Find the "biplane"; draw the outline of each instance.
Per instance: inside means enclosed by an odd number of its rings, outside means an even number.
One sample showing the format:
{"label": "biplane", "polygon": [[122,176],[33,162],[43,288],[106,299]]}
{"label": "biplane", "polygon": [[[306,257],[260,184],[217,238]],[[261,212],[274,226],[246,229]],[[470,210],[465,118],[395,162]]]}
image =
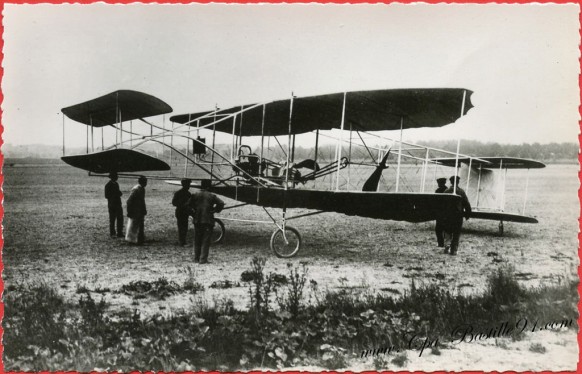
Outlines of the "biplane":
{"label": "biplane", "polygon": [[[211,179],[213,192],[239,202],[224,209],[239,208],[249,204],[261,206],[268,219],[262,221],[223,217],[218,219],[275,224],[275,229],[270,240],[270,247],[278,257],[292,257],[299,251],[302,241],[301,234],[287,223],[291,220],[327,212],[389,220],[416,222],[432,221],[450,214],[460,196],[453,194],[436,194],[432,192],[434,179],[429,177],[432,170],[453,165],[455,176],[469,159],[469,169],[478,166],[484,173],[496,164],[494,160],[471,157],[402,141],[403,131],[410,128],[439,127],[454,123],[472,108],[470,99],[472,91],[461,88],[431,88],[427,89],[391,89],[367,91],[356,91],[287,99],[170,116],[171,126],[157,124],[146,118],[171,113],[171,107],[155,97],[134,91],[123,90],[62,109],[64,115],[87,126],[87,153],[83,155],[63,156],[62,160],[70,165],[89,171],[89,175],[100,175],[114,171],[121,177],[132,177],[145,171],[169,171],[148,177],[177,184],[182,177],[194,180]],[[156,144],[169,152],[154,155],[151,150],[138,151],[148,143]],[[104,127],[115,132],[115,143],[104,147]],[[494,216],[477,210],[474,217],[509,220],[509,216]],[[101,146],[95,151],[94,128],[101,128]],[[218,238],[224,237],[224,224],[220,221]],[[400,139],[392,139],[386,134],[397,131]],[[145,129],[137,130],[134,121],[138,121]],[[290,214],[296,209],[302,210],[297,215]]]}

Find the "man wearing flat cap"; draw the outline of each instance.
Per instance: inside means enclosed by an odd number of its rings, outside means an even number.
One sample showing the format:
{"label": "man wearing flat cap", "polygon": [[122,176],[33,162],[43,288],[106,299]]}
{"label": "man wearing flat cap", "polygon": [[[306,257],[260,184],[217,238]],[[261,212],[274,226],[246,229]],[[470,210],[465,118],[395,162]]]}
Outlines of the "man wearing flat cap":
{"label": "man wearing flat cap", "polygon": [[455,205],[455,209],[451,212],[451,216],[447,218],[447,221],[445,231],[451,232],[452,238],[450,245],[445,247],[445,253],[448,253],[450,248],[450,255],[456,255],[458,249],[460,236],[463,223],[463,218],[469,219],[469,216],[471,212],[471,206],[465,191],[458,186],[460,182],[460,176],[453,176],[449,178],[451,185],[444,193],[451,193],[461,196],[461,200]]}
{"label": "man wearing flat cap", "polygon": [[105,197],[108,201],[109,225],[110,231],[110,235],[112,238],[119,237],[123,237],[123,210],[121,200],[122,193],[120,190],[118,182],[118,176],[116,172],[111,172],[109,175],[110,181],[105,186]]}
{"label": "man wearing flat cap", "polygon": [[[437,239],[437,243],[438,247],[444,247],[444,223],[442,219],[438,219],[436,220],[435,231]],[[447,188],[446,183],[446,178],[439,178],[435,181],[437,181],[438,187],[435,191],[435,193],[443,193],[445,192]]]}
{"label": "man wearing flat cap", "polygon": [[176,191],[173,197],[172,205],[176,207],[175,212],[175,216],[177,220],[179,243],[180,246],[184,246],[186,243],[186,239],[188,230],[189,208],[187,204],[191,196],[189,190],[191,183],[191,179],[182,179],[181,182],[182,187],[180,190]]}

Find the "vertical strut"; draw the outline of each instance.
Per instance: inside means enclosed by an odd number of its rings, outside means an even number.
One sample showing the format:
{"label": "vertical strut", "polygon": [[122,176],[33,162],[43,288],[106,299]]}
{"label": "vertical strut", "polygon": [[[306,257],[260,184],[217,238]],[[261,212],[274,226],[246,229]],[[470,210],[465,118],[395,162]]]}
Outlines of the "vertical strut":
{"label": "vertical strut", "polygon": [[261,125],[261,148],[259,162],[259,168],[260,172],[259,175],[263,175],[262,164],[264,152],[264,132],[265,120],[266,106],[267,105],[263,104],[262,124]]}
{"label": "vertical strut", "polygon": [[[455,181],[456,183],[456,178],[458,175],[458,167],[459,159],[460,143],[461,139],[459,137],[457,144],[457,148],[455,164]],[[464,113],[465,104],[466,98],[466,91],[463,91],[463,95],[461,109],[460,117],[463,117]],[[454,184],[454,189],[453,193],[456,194],[457,183]]]}
{"label": "vertical strut", "polygon": [[288,132],[288,146],[287,155],[286,176],[286,180],[284,190],[284,196],[282,218],[283,216],[282,229],[283,236],[285,239],[286,215],[287,204],[288,192],[287,194],[289,183],[289,164],[290,150],[289,148],[291,144],[292,122],[292,114],[293,110],[294,96],[292,92],[290,103],[289,121]]}
{"label": "vertical strut", "polygon": [[216,123],[216,112],[218,109],[217,105],[215,105],[215,108],[213,122],[213,130],[212,143],[212,147],[213,151],[211,153],[211,181],[212,179],[214,163],[214,157],[215,151],[214,153],[215,145],[215,137],[216,131],[215,127]]}
{"label": "vertical strut", "polygon": [[[89,135],[89,129],[87,126],[86,133],[86,152],[88,155],[89,151],[88,153],[89,145],[89,139],[88,141]],[[90,117],[90,125],[92,128],[92,117]]]}
{"label": "vertical strut", "polygon": [[402,144],[403,124],[403,117],[401,117],[400,136],[399,147],[399,151],[397,165],[397,170],[395,192],[398,192],[399,188],[400,172],[402,149]]}
{"label": "vertical strut", "polygon": [[476,207],[479,207],[480,193],[480,186],[482,170],[482,164],[480,164],[479,167],[479,173],[477,187],[477,200]]}
{"label": "vertical strut", "polygon": [[455,175],[454,173],[455,178],[455,182],[453,185],[453,193],[456,194],[457,183],[456,182],[458,174],[459,157],[460,147],[460,137],[457,142],[457,146],[455,162]]}
{"label": "vertical strut", "polygon": [[62,149],[63,153],[63,156],[65,156],[65,117],[63,113],[62,115],[62,120],[63,138],[63,145]]}
{"label": "vertical strut", "polygon": [[[319,129],[317,129],[316,132],[315,150],[314,161],[315,165],[317,165],[318,155],[318,147],[319,133]],[[314,178],[314,188],[317,182],[317,178]]]}
{"label": "vertical strut", "polygon": [[422,181],[421,192],[425,192],[426,177],[428,166],[429,150],[427,147],[426,151],[424,164],[423,171]]}
{"label": "vertical strut", "polygon": [[343,140],[343,134],[345,118],[345,112],[346,104],[347,92],[344,92],[342,111],[341,126],[340,138],[338,144],[337,166],[336,188],[336,191],[340,190],[339,189],[339,181],[341,165],[341,144]]}
{"label": "vertical strut", "polygon": [[471,175],[472,165],[472,158],[469,159],[468,173],[467,178],[466,191],[467,197],[469,194],[470,183],[469,185]]}
{"label": "vertical strut", "polygon": [[529,175],[529,169],[530,171],[529,167],[527,170],[526,181],[525,191],[524,202],[523,206],[522,215],[525,215],[525,211],[527,199],[528,193]]}
{"label": "vertical strut", "polygon": [[120,146],[123,147],[123,124],[121,118],[122,118],[121,114],[121,110],[119,110],[119,120],[120,128],[119,132],[120,134]]}

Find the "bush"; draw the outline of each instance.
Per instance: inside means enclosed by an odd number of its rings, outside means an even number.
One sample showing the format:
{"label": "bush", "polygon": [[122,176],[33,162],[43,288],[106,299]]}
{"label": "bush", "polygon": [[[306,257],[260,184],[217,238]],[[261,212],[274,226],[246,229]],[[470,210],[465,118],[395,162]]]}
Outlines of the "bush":
{"label": "bush", "polygon": [[291,313],[294,318],[298,317],[302,303],[303,297],[303,292],[307,279],[307,268],[305,263],[302,263],[301,271],[299,267],[293,267],[291,263],[287,264],[289,276],[283,280],[281,280],[277,283],[286,285],[286,291],[282,295],[277,297],[280,308]]}

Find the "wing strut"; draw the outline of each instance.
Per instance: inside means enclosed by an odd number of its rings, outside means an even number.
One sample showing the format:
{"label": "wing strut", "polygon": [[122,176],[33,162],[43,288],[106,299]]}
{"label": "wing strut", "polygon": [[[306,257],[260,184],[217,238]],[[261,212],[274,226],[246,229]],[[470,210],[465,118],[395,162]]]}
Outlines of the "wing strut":
{"label": "wing strut", "polygon": [[283,202],[283,225],[282,229],[283,237],[286,242],[285,231],[286,233],[285,227],[285,223],[287,204],[289,180],[290,164],[289,165],[290,159],[290,153],[292,126],[292,116],[293,110],[294,96],[292,92],[290,103],[289,115],[288,128],[288,137],[287,152],[286,159],[287,159],[284,191]]}
{"label": "wing strut", "polygon": [[[314,161],[315,165],[317,165],[318,153],[319,132],[319,129],[317,129],[316,132],[315,149]],[[314,180],[314,187],[316,187],[316,180]]]}
{"label": "wing strut", "polygon": [[[461,140],[460,135],[457,142],[457,148],[455,166],[455,181],[459,173],[458,172],[459,156],[460,148],[460,144]],[[464,114],[464,111],[466,99],[466,90],[463,91],[463,96],[461,110],[460,117],[458,118],[462,118]],[[454,183],[453,188],[453,193],[456,194],[457,183]]]}
{"label": "wing strut", "polygon": [[471,175],[472,165],[472,158],[469,159],[468,173],[467,178],[466,191],[465,191],[468,196],[469,193],[469,189],[470,185],[469,184]]}
{"label": "wing strut", "polygon": [[529,169],[530,171],[529,167],[527,170],[526,181],[525,191],[523,208],[522,213],[522,215],[525,215],[525,211],[527,199],[528,192],[529,176]]}
{"label": "wing strut", "polygon": [[344,92],[343,103],[342,111],[341,126],[340,138],[338,142],[338,149],[337,158],[338,166],[336,180],[336,191],[339,191],[340,164],[341,156],[341,144],[343,140],[343,133],[345,120],[346,100],[347,96],[347,92]]}
{"label": "wing strut", "polygon": [[62,115],[62,119],[63,137],[63,156],[65,156],[65,117],[63,113]]}
{"label": "wing strut", "polygon": [[215,147],[215,143],[216,125],[216,115],[218,110],[218,106],[216,104],[215,106],[215,110],[213,120],[213,126],[212,133],[213,131],[212,140],[212,145],[213,151],[211,157],[211,172],[210,174],[212,178],[213,172],[214,162],[215,150],[214,152]]}
{"label": "wing strut", "polygon": [[398,192],[399,188],[400,172],[401,160],[402,150],[403,122],[403,117],[401,117],[401,121],[400,132],[399,149],[397,165],[397,172],[396,181],[395,192]]}

